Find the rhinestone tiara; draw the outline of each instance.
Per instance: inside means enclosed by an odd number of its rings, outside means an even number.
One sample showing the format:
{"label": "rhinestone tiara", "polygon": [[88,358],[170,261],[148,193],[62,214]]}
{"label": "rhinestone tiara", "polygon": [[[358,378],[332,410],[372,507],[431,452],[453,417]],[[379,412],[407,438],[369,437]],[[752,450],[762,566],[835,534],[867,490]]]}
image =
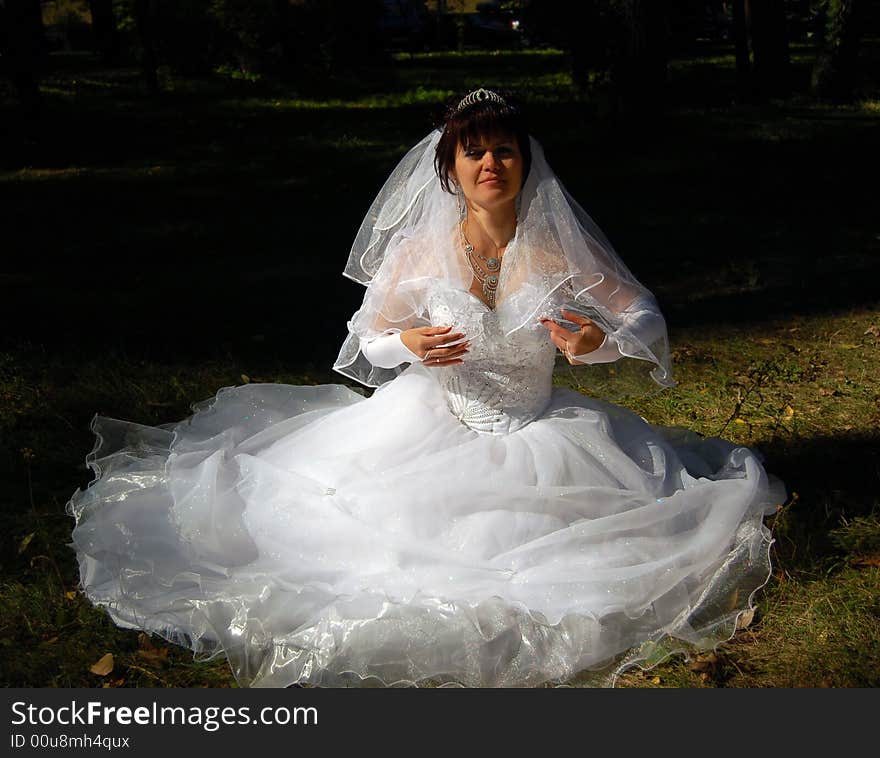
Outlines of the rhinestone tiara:
{"label": "rhinestone tiara", "polygon": [[493,91],[483,88],[479,88],[467,94],[458,104],[455,110],[456,114],[467,108],[478,103],[485,102],[494,102],[503,105],[507,104],[503,97]]}

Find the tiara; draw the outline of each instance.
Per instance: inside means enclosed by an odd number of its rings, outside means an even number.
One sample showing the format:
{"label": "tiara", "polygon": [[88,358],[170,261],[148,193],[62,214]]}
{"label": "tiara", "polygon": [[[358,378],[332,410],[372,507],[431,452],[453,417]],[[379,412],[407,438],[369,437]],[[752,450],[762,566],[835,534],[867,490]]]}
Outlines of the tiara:
{"label": "tiara", "polygon": [[467,108],[476,104],[484,102],[494,102],[503,105],[508,105],[503,97],[493,91],[482,88],[479,88],[469,93],[460,101],[455,109],[456,114]]}

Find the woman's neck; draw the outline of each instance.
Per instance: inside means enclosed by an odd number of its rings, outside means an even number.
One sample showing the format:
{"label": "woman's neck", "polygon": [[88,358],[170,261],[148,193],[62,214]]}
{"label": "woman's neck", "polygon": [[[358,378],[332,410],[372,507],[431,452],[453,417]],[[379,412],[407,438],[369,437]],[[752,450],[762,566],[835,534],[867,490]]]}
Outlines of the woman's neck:
{"label": "woman's neck", "polygon": [[496,251],[506,247],[515,232],[517,222],[515,205],[513,202],[500,208],[489,209],[468,203],[467,229],[469,241],[473,244],[483,247],[494,245]]}

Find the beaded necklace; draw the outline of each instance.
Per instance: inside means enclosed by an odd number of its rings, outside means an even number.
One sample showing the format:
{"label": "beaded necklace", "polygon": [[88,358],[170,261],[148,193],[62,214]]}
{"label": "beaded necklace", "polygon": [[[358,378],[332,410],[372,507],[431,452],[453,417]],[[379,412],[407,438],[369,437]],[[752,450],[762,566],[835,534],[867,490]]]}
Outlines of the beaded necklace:
{"label": "beaded necklace", "polygon": [[[500,269],[502,260],[500,256],[487,257],[477,252],[472,244],[468,240],[464,231],[464,223],[466,218],[463,214],[459,223],[460,238],[468,262],[475,276],[482,286],[483,295],[489,307],[495,309],[495,300],[499,279],[498,273]],[[487,271],[483,270],[482,266],[477,262],[477,258],[481,259],[485,264]]]}

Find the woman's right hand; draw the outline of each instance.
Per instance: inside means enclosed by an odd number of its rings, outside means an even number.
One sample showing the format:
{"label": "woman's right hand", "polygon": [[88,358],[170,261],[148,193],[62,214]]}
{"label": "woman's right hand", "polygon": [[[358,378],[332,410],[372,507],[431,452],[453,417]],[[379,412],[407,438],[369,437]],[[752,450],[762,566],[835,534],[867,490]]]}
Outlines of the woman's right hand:
{"label": "woman's right hand", "polygon": [[442,347],[443,345],[460,340],[464,337],[464,333],[450,333],[452,327],[418,327],[404,331],[400,334],[401,342],[412,352],[422,358],[422,364],[437,367],[457,364],[463,362],[463,355],[468,352],[470,341],[464,341],[449,347]]}

